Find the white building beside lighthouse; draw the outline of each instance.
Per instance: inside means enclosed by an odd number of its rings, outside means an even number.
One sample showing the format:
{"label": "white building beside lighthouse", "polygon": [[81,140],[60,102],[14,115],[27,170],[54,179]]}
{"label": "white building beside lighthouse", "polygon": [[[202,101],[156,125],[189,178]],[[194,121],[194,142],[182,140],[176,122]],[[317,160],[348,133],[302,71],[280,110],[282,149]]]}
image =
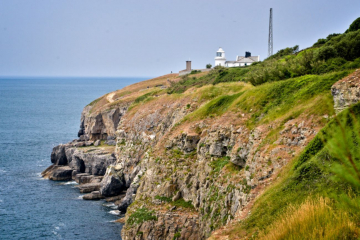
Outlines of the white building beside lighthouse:
{"label": "white building beside lighthouse", "polygon": [[251,53],[246,51],[245,56],[236,56],[236,60],[234,61],[226,61],[225,54],[224,50],[220,47],[218,51],[216,53],[215,62],[215,66],[231,67],[235,67],[248,66],[255,62],[259,62],[260,60],[260,56],[251,56]]}

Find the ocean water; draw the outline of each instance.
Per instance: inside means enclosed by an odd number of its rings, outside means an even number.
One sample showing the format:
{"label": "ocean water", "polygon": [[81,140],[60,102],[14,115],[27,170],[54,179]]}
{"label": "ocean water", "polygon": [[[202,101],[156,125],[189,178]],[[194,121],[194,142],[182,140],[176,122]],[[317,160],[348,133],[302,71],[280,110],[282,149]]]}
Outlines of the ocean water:
{"label": "ocean water", "polygon": [[121,88],[127,85],[144,80],[144,78],[120,78],[116,79],[74,78],[55,79],[39,78],[30,78],[26,79],[0,79],[0,239],[121,239],[120,234],[122,224],[112,222],[119,217],[111,214],[112,208],[103,201],[85,201],[80,198],[80,194],[73,182],[55,182],[42,179],[40,173],[51,164],[50,157],[52,148],[58,144],[68,142],[76,138],[80,123],[80,117],[83,107],[95,99],[107,93]]}

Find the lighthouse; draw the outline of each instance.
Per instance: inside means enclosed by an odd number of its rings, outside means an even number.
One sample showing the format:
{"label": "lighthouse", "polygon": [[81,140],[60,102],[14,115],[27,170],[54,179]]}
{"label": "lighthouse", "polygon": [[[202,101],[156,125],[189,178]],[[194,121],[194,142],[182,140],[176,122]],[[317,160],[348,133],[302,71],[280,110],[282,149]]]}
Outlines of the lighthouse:
{"label": "lighthouse", "polygon": [[215,66],[225,66],[226,58],[225,59],[225,54],[224,50],[220,47],[218,51],[216,53],[215,62]]}

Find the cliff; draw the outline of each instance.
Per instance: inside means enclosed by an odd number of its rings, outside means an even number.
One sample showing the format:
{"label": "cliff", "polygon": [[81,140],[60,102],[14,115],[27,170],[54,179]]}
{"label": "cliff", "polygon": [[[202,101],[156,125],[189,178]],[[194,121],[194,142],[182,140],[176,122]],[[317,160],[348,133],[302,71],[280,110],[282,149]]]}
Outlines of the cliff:
{"label": "cliff", "polygon": [[[84,199],[110,198],[116,201],[120,212],[125,213],[124,226],[121,235],[123,239],[205,239],[209,237],[216,239],[232,239],[263,235],[286,210],[286,205],[303,203],[312,192],[320,194],[345,187],[336,187],[332,180],[332,173],[321,170],[329,162],[325,152],[315,167],[308,162],[323,146],[318,135],[334,125],[336,113],[359,102],[359,81],[360,71],[353,69],[359,61],[343,62],[342,68],[311,75],[301,67],[303,63],[315,72],[331,63],[315,60],[309,66],[303,62],[314,56],[307,52],[316,51],[311,49],[298,54],[286,56],[278,61],[271,60],[246,68],[227,69],[218,67],[207,73],[190,74],[182,77],[172,74],[131,85],[123,89],[108,94],[87,105],[82,112],[79,139],[54,148],[51,158],[53,165],[43,172],[43,176],[53,180],[65,180],[74,179],[79,182],[80,191],[89,193]],[[294,72],[289,75],[280,74],[264,84],[263,66],[278,68],[279,64]],[[326,191],[324,185],[331,183]],[[351,229],[351,234],[359,230]]]}
{"label": "cliff", "polygon": [[[304,148],[315,136],[333,114],[333,110],[326,108],[324,112],[314,111],[315,107],[325,106],[329,100],[331,85],[328,84],[327,91],[320,91],[309,99],[302,98],[297,101],[297,109],[292,108],[291,103],[294,99],[273,96],[273,101],[282,101],[273,107],[282,114],[273,116],[262,114],[264,98],[268,98],[270,93],[285,82],[257,87],[241,82],[229,83],[198,88],[192,88],[180,95],[170,95],[166,93],[167,76],[162,78],[162,84],[151,84],[152,80],[130,93],[123,94],[124,90],[109,94],[115,98],[118,94],[122,95],[119,100],[109,101],[106,95],[93,104],[85,107],[81,117],[81,128],[78,140],[54,148],[51,159],[54,165],[42,174],[52,180],[67,180],[74,179],[80,183],[80,191],[90,193],[84,199],[96,199],[121,195],[117,203],[121,212],[126,212],[125,225],[122,232],[123,239],[171,239],[176,236],[180,239],[205,239],[214,230],[233,221],[246,218],[256,198],[267,186],[271,184],[284,166],[301,152]],[[313,87],[311,78],[302,88],[293,91],[297,93]],[[332,92],[345,92],[337,87],[342,81],[334,85]],[[358,71],[343,81],[348,82],[359,75]],[[107,106],[100,102],[105,99],[109,102]],[[325,79],[332,78],[335,74],[330,74]]]}

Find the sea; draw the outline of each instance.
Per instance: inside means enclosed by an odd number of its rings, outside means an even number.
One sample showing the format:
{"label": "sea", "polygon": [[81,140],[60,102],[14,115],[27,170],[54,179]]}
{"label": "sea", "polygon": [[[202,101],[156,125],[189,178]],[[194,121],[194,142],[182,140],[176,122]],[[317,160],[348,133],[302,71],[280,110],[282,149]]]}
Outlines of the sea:
{"label": "sea", "polygon": [[120,234],[122,224],[114,222],[118,217],[114,205],[102,201],[86,201],[82,199],[75,182],[56,182],[42,179],[40,173],[51,164],[50,155],[53,147],[61,143],[66,143],[76,138],[80,123],[80,118],[83,107],[102,95],[149,78],[32,78],[0,78],[0,239],[64,239],[68,240],[77,239],[121,239]]}

